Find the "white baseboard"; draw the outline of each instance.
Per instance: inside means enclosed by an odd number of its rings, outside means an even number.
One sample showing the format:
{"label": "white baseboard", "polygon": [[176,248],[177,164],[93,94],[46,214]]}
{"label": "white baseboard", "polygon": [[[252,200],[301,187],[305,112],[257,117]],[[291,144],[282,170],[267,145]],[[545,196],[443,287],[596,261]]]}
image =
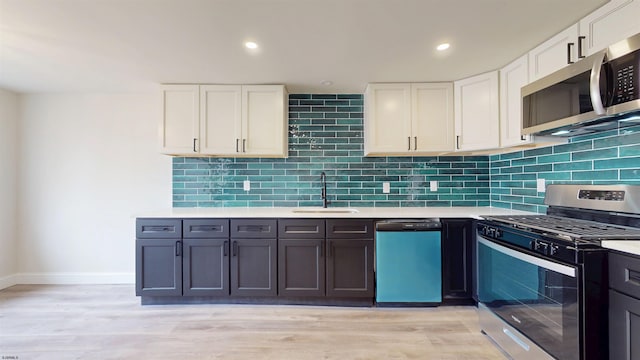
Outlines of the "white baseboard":
{"label": "white baseboard", "polygon": [[0,277],[0,290],[13,286],[17,284],[17,276],[15,275],[8,275],[10,276]]}
{"label": "white baseboard", "polygon": [[14,285],[17,284],[45,284],[68,285],[112,284],[135,284],[135,273],[20,273],[13,276]]}

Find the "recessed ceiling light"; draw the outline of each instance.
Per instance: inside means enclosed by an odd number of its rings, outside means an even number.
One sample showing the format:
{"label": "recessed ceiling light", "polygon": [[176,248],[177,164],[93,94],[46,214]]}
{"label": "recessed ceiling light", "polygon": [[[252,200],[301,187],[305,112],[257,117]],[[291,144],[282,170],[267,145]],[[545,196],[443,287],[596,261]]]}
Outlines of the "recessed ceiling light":
{"label": "recessed ceiling light", "polygon": [[258,44],[254,42],[250,41],[248,41],[244,44],[246,48],[251,49],[256,49],[258,48]]}
{"label": "recessed ceiling light", "polygon": [[435,48],[439,51],[443,51],[449,48],[450,46],[450,44],[448,43],[443,43],[441,44],[440,44]]}
{"label": "recessed ceiling light", "polygon": [[330,86],[334,83],[332,81],[328,80],[322,80],[321,83],[322,85],[326,86]]}

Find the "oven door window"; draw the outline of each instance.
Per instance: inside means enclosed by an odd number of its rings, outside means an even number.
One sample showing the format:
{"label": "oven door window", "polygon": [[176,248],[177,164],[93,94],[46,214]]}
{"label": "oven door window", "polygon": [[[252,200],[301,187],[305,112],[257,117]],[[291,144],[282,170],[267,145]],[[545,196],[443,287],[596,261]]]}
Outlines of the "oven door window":
{"label": "oven door window", "polygon": [[504,321],[518,330],[553,356],[562,359],[578,359],[580,354],[579,348],[578,317],[578,293],[576,276],[577,268],[556,263],[502,246],[479,236],[478,241],[478,291],[479,301],[489,308]]}

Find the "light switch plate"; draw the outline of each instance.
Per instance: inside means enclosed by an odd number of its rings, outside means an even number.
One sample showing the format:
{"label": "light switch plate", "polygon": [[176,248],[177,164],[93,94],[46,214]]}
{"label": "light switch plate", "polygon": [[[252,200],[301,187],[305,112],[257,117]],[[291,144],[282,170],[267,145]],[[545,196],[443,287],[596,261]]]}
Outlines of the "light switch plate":
{"label": "light switch plate", "polygon": [[545,180],[544,178],[539,178],[541,179],[537,179],[537,192],[545,192],[546,189]]}
{"label": "light switch plate", "polygon": [[388,182],[383,182],[383,193],[387,194],[390,193],[390,183]]}
{"label": "light switch plate", "polygon": [[437,181],[430,181],[430,191],[432,191],[433,192],[438,190],[438,185]]}
{"label": "light switch plate", "polygon": [[250,191],[251,186],[250,184],[250,180],[245,180],[243,184],[243,187],[244,191]]}

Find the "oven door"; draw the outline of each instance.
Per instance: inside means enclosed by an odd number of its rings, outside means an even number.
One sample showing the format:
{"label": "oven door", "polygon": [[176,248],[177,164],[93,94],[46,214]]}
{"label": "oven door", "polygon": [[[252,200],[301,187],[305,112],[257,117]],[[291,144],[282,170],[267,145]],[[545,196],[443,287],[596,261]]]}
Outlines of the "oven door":
{"label": "oven door", "polygon": [[[579,336],[579,319],[577,267],[561,264],[499,244],[478,234],[478,297],[481,304],[502,320],[552,356],[559,359],[580,359]],[[513,340],[517,342],[516,337],[510,336]]]}

